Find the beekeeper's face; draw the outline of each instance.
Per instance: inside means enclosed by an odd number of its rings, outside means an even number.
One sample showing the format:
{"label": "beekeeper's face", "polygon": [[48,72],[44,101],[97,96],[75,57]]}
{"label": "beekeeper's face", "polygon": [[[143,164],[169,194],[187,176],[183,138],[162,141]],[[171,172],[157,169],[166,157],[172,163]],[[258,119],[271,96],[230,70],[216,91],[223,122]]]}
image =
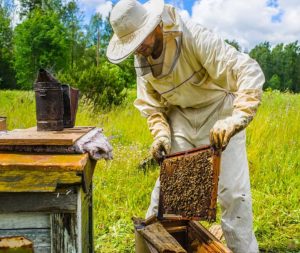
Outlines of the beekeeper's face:
{"label": "beekeeper's face", "polygon": [[138,48],[137,47],[136,53],[143,55],[144,57],[148,57],[153,54],[153,53],[159,46],[158,44],[160,43],[159,34],[161,34],[160,26],[158,26],[154,31],[150,33]]}
{"label": "beekeeper's face", "polygon": [[153,33],[150,33],[138,48],[136,51],[136,53],[140,54],[146,57],[150,56],[152,54],[155,42],[155,31],[151,32]]}

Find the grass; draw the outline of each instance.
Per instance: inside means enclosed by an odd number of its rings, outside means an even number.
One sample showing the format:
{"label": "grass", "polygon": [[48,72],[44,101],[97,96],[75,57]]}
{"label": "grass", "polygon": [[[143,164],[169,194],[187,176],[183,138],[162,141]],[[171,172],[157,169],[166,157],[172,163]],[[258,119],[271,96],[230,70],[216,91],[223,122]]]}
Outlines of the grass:
{"label": "grass", "polygon": [[[250,170],[253,200],[254,224],[255,232],[261,248],[269,252],[300,252],[300,133],[299,129],[300,115],[300,96],[287,93],[269,92],[264,94],[263,101],[257,116],[247,129],[247,146]],[[104,128],[105,135],[110,137],[114,148],[114,160],[106,162],[102,161],[98,162],[94,178],[94,190],[95,244],[96,252],[106,253],[119,252],[134,252],[134,238],[131,217],[136,216],[144,217],[150,198],[151,190],[159,173],[158,168],[151,168],[145,173],[137,168],[140,161],[146,157],[152,140],[147,127],[145,120],[132,105],[135,93],[131,92],[127,102],[107,113],[93,112],[92,105],[81,104],[77,115],[77,125],[91,125]],[[29,127],[35,125],[35,111],[34,96],[33,92],[9,91],[0,91],[0,115],[8,116],[8,125],[9,129]]]}

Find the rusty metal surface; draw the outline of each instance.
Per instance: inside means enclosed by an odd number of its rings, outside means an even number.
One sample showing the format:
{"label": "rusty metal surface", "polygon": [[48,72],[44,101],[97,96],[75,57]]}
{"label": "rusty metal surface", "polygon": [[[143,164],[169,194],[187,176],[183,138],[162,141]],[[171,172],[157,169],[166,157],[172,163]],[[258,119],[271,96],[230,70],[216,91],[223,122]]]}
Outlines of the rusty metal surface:
{"label": "rusty metal surface", "polygon": [[63,96],[61,84],[49,73],[45,69],[40,69],[37,78],[35,82],[34,87],[36,102],[37,131],[58,131],[63,130],[64,126],[63,125]]}
{"label": "rusty metal surface", "polygon": [[160,179],[161,183],[159,209],[159,217],[166,217],[170,214],[178,215],[183,218],[201,220],[215,220],[216,216],[216,205],[219,169],[220,164],[219,162],[220,154],[216,154],[208,145],[200,148],[190,150],[170,155],[163,161],[161,168]]}
{"label": "rusty metal surface", "polygon": [[7,130],[6,125],[6,117],[2,116],[0,116],[0,131],[4,131]]}
{"label": "rusty metal surface", "polygon": [[64,113],[63,118],[64,127],[66,128],[70,128],[74,127],[75,124],[76,116],[78,105],[79,94],[79,90],[69,86],[70,85],[64,84],[62,84],[63,94]]}

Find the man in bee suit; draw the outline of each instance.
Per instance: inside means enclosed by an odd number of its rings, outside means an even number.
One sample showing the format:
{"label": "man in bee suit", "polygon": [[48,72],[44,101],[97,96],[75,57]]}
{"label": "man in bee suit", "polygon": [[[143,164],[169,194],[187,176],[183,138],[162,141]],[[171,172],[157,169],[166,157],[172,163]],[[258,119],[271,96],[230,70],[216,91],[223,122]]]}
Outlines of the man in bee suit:
{"label": "man in bee suit", "polygon": [[[245,129],[255,115],[261,99],[264,76],[258,64],[246,54],[239,52],[216,35],[204,27],[189,20],[182,20],[175,8],[164,4],[163,0],[151,0],[143,5],[134,0],[121,0],[112,9],[110,20],[114,33],[107,50],[107,57],[113,63],[119,63],[134,53],[137,82],[137,97],[134,104],[147,119],[149,128],[154,138],[151,151],[154,158],[161,159],[162,152],[169,153],[182,151],[210,143],[217,149],[225,149],[222,155],[221,169],[218,188],[218,197],[222,212],[221,224],[228,247],[235,253],[258,253],[258,247],[252,226],[252,208],[248,167],[245,144]],[[150,206],[146,216],[156,214],[158,210],[159,179],[152,193]],[[137,252],[149,252],[145,249],[141,249],[136,245]]]}

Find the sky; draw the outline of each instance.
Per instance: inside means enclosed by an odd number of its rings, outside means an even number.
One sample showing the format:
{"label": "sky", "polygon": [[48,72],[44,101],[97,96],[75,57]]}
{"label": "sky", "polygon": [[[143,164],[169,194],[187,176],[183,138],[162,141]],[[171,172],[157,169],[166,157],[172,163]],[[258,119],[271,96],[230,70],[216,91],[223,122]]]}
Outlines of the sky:
{"label": "sky", "polygon": [[[184,0],[165,0],[165,3],[174,5],[180,12],[183,18],[190,18],[217,33],[225,39],[236,40],[241,45],[244,50],[249,50],[261,42],[268,41],[273,45],[280,43],[290,43],[300,39],[300,0]],[[91,14],[96,12],[100,13],[104,16],[108,15],[113,5],[119,1],[113,0],[78,0],[81,9],[84,13],[87,21]],[[139,1],[143,3],[147,1]]]}

